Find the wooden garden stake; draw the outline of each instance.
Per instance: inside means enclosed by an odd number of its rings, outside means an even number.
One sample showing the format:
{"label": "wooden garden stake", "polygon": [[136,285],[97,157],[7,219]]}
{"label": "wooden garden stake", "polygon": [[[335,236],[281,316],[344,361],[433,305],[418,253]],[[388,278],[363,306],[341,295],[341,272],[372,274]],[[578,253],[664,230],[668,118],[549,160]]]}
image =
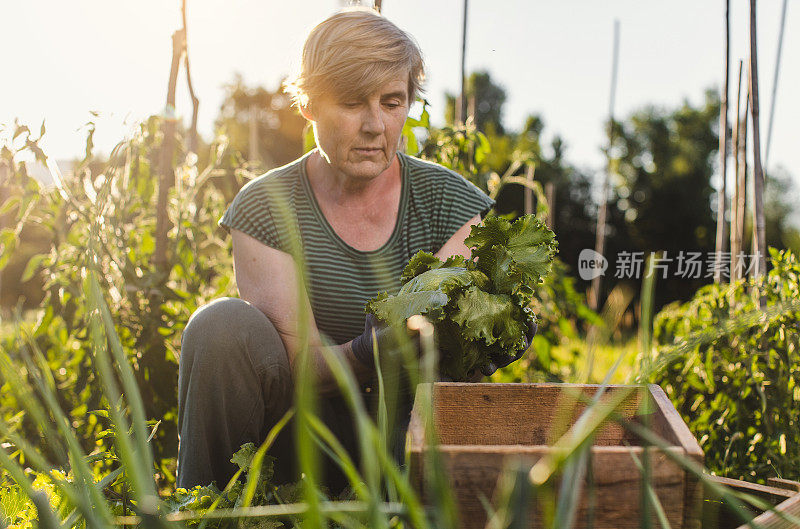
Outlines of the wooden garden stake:
{"label": "wooden garden stake", "polygon": [[554,231],[555,207],[555,187],[553,182],[546,182],[545,189],[545,194],[548,208],[547,219],[547,227]]}
{"label": "wooden garden stake", "polygon": [[156,215],[156,236],[154,256],[154,263],[159,271],[166,272],[169,223],[167,210],[169,191],[174,184],[174,172],[173,161],[175,146],[176,119],[175,112],[175,96],[178,72],[181,58],[185,49],[185,33],[182,29],[173,33],[172,39],[173,45],[173,50],[166,105],[166,110],[163,125],[163,141],[160,154],[159,167],[159,182]]}
{"label": "wooden garden stake", "polygon": [[742,250],[742,235],[738,228],[739,224],[739,211],[738,207],[741,190],[738,182],[740,166],[740,143],[741,116],[740,112],[742,72],[743,60],[739,61],[737,92],[735,119],[732,142],[734,165],[734,171],[733,194],[731,205],[730,246],[731,252],[730,281],[733,282],[741,278],[738,272],[739,261],[738,255]]}
{"label": "wooden garden stake", "polygon": [[782,46],[786,16],[787,0],[784,0],[782,4],[781,20],[779,33],[777,50],[773,81],[770,104],[770,109],[767,133],[764,168],[769,171],[769,161],[771,146],[772,130],[777,90],[781,59]]}
{"label": "wooden garden stake", "polygon": [[[756,25],[756,0],[750,0],[750,74],[749,78],[752,122],[754,178],[754,240],[753,248],[756,254],[756,261],[753,271],[753,276],[757,279],[766,273],[766,258],[765,219],[763,205],[764,176],[761,162],[760,145],[758,83]],[[759,292],[759,304],[763,309],[766,305],[766,298]]]}
{"label": "wooden garden stake", "polygon": [[258,145],[259,134],[258,133],[258,122],[256,117],[258,109],[256,103],[251,102],[249,109],[249,162],[256,162],[260,159]]}
{"label": "wooden garden stake", "polygon": [[466,48],[467,28],[468,0],[464,0],[463,5],[462,47],[461,48],[461,87],[460,98],[456,101],[455,118],[455,124],[465,123],[467,110],[466,87],[465,60]]}
{"label": "wooden garden stake", "polygon": [[[595,252],[602,256],[604,251],[608,195],[610,184],[611,160],[611,150],[613,146],[614,114],[614,109],[618,64],[619,40],[619,20],[614,21],[614,41],[612,65],[612,73],[609,110],[609,140],[607,166],[603,185],[596,230],[596,237]],[[601,274],[592,280],[589,298],[589,304],[593,311],[599,308],[599,300],[601,285]]]}
{"label": "wooden garden stake", "polygon": [[528,215],[533,214],[533,192],[532,185],[534,180],[534,176],[535,166],[533,163],[528,163],[526,169],[526,181],[528,184],[525,188],[524,202],[525,214]]}
{"label": "wooden garden stake", "polygon": [[197,125],[199,106],[199,100],[195,95],[192,82],[189,62],[186,14],[186,0],[182,0],[182,5],[181,9],[184,37],[184,65],[186,74],[188,89],[192,103],[192,118],[190,128],[188,150],[197,153],[198,143]]}
{"label": "wooden garden stake", "polygon": [[[727,134],[728,122],[727,117],[729,73],[729,42],[730,38],[729,17],[730,0],[726,0],[725,21],[725,53],[724,82],[721,101],[719,138],[720,169],[721,181],[718,193],[717,222],[716,231],[716,260],[721,263],[727,237],[725,215],[727,208],[727,187],[726,183],[727,155]],[[722,267],[717,266],[715,270],[714,281],[719,284],[722,278]]]}

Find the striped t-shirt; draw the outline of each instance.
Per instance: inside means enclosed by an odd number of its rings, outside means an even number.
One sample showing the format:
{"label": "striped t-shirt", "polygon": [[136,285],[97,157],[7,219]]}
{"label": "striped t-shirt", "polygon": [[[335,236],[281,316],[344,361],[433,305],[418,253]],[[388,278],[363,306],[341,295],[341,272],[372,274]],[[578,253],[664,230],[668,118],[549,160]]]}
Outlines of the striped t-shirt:
{"label": "striped t-shirt", "polygon": [[237,195],[218,223],[227,230],[235,229],[248,234],[268,246],[295,255],[297,237],[292,238],[291,233],[299,233],[301,254],[305,262],[311,307],[319,330],[336,344],[345,343],[363,332],[366,302],[381,292],[396,293],[400,286],[399,277],[410,258],[418,251],[437,252],[457,230],[478,214],[485,215],[495,202],[460,175],[439,165],[398,153],[401,166],[402,182],[398,219],[389,240],[379,250],[361,251],[350,246],[337,235],[324,216],[311,188],[305,169],[310,152],[292,163],[270,171],[246,184]]}

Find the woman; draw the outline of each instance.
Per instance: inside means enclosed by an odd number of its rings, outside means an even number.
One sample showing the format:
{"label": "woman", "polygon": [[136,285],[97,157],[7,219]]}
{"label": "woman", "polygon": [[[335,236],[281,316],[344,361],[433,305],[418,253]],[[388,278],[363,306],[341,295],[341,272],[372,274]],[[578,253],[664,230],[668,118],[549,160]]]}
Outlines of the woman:
{"label": "woman", "polygon": [[[403,266],[420,249],[444,259],[454,254],[470,255],[464,241],[470,230],[494,202],[456,172],[398,153],[402,128],[424,77],[421,53],[411,37],[371,9],[347,9],[328,18],[311,31],[304,46],[299,75],[286,86],[303,116],[312,122],[317,148],[294,162],[258,177],[243,187],[219,223],[232,234],[235,275],[241,299],[224,298],[199,309],[190,320],[183,337],[179,377],[179,445],[178,486],[189,487],[214,481],[222,488],[237,468],[228,459],[245,442],[260,444],[271,427],[292,404],[294,378],[307,375],[294,369],[304,331],[310,338],[311,364],[322,401],[320,415],[348,450],[355,452],[354,428],[320,351],[324,342],[336,344],[333,351],[351,367],[360,381],[367,384],[373,374],[370,321],[365,328],[364,304],[380,292],[396,292]],[[270,452],[278,458],[279,479],[292,479],[290,467],[295,458],[288,435]],[[297,260],[305,265],[307,288],[298,288]],[[401,423],[408,406],[399,406]]]}

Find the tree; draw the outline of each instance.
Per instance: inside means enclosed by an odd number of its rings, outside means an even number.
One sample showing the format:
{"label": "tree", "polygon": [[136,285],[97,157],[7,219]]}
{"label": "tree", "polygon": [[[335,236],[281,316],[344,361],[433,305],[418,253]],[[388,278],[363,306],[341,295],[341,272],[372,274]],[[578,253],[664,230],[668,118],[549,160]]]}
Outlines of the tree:
{"label": "tree", "polygon": [[[291,105],[290,98],[280,91],[273,92],[261,87],[247,87],[241,78],[237,76],[231,84],[226,87],[227,94],[220,108],[220,113],[216,123],[217,132],[227,136],[232,148],[246,156],[256,170],[266,170],[286,164],[298,158],[303,153],[303,132],[306,122]],[[255,145],[250,145],[255,139]]]}
{"label": "tree", "polygon": [[[614,142],[612,146],[612,167],[617,179],[609,215],[614,234],[609,236],[607,255],[613,257],[624,251],[642,251],[646,255],[655,251],[666,251],[666,257],[676,259],[680,252],[701,251],[704,266],[708,253],[714,250],[715,220],[710,206],[714,191],[710,183],[718,153],[717,125],[719,121],[720,103],[718,94],[707,90],[704,102],[697,108],[685,102],[675,110],[648,107],[635,113],[623,122],[615,122]],[[675,278],[676,265],[673,261],[672,271],[657,290],[657,305],[677,299],[688,299],[699,286],[708,282],[705,265],[699,279]],[[614,271],[614,263],[610,261],[610,270]],[[610,280],[607,289],[614,285]]]}

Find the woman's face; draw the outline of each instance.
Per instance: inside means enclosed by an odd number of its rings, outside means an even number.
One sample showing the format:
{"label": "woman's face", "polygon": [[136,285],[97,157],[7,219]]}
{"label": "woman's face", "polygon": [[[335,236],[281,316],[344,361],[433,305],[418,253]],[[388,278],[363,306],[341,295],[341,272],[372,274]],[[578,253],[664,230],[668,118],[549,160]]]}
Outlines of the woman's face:
{"label": "woman's face", "polygon": [[388,81],[368,96],[357,99],[343,99],[325,95],[316,100],[310,110],[310,119],[314,122],[315,140],[323,158],[338,177],[344,177],[350,180],[367,180],[377,177],[390,166],[398,148],[402,130],[409,111],[408,80],[406,76]]}

